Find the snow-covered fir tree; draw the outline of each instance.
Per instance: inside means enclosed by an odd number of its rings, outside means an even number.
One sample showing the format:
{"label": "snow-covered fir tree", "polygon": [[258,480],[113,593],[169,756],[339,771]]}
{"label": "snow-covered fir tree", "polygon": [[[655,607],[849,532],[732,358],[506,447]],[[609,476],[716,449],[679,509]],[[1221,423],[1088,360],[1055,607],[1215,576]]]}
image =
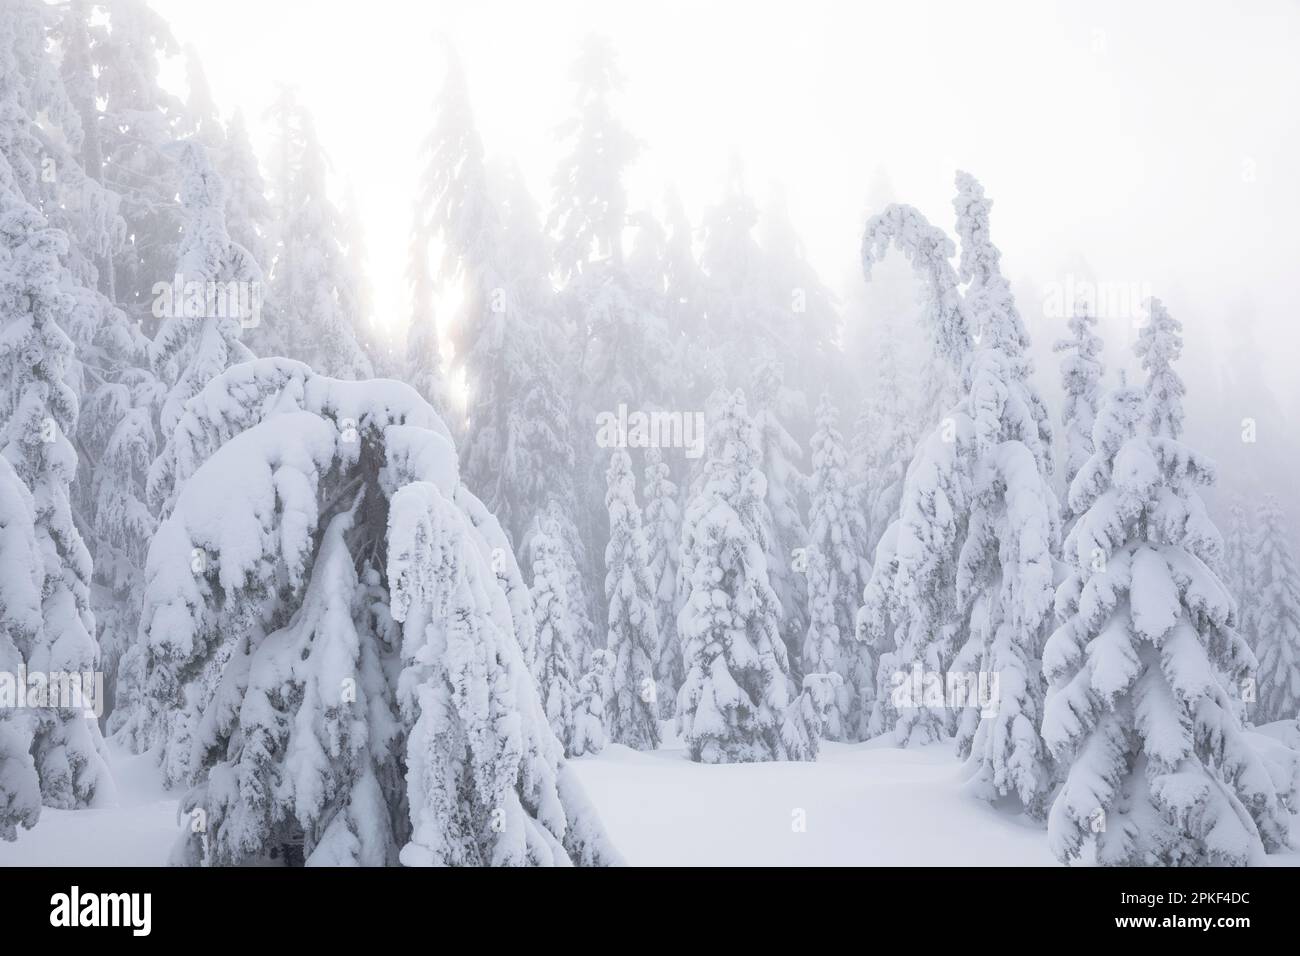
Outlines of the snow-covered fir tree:
{"label": "snow-covered fir tree", "polygon": [[83,117],[83,128],[95,123],[103,161],[103,183],[121,197],[120,212],[126,223],[124,246],[111,254],[111,277],[105,276],[111,299],[146,330],[153,330],[157,323],[152,314],[155,284],[173,274],[182,234],[183,210],[177,201],[183,170],[163,149],[181,137],[189,126],[184,104],[162,84],[162,60],[181,53],[166,21],[142,0],[115,0],[104,4],[87,4],[82,11],[91,24],[90,63],[98,112]]}
{"label": "snow-covered fir tree", "polygon": [[613,113],[611,99],[625,83],[609,38],[593,33],[585,38],[569,73],[576,86],[574,115],[560,127],[559,134],[569,142],[569,150],[553,176],[554,202],[547,229],[556,235],[555,264],[562,279],[567,280],[581,272],[589,262],[607,260],[622,264],[622,240],[627,204],[622,177],[639,150],[638,142]]}
{"label": "snow-covered fir tree", "polygon": [[612,659],[611,682],[612,696],[607,703],[609,714],[608,728],[610,740],[637,749],[654,749],[659,744],[658,703],[654,665],[660,639],[655,614],[655,594],[650,576],[641,513],[635,498],[635,483],[629,454],[620,448],[611,455],[607,478],[606,506],[609,517],[609,539],[605,554],[606,572],[605,587],[608,616],[607,650]]}
{"label": "snow-covered fir tree", "polygon": [[64,236],[60,290],[67,300],[58,325],[69,339],[62,377],[78,407],[75,430],[66,435],[76,452],[76,473],[70,487],[70,508],[93,559],[91,599],[105,680],[105,709],[112,708],[117,654],[135,630],[143,552],[152,526],[143,502],[141,460],[152,457],[152,423],[145,409],[153,399],[154,382],[148,368],[146,335],[111,301],[114,253],[127,241],[120,196],[102,184],[104,170],[89,8],[82,2],[55,9],[42,3],[13,0],[0,27],[0,86],[6,100],[0,144],[16,190]]}
{"label": "snow-covered fir tree", "polygon": [[1239,631],[1253,649],[1256,636],[1254,626],[1255,596],[1257,592],[1255,574],[1255,531],[1248,517],[1244,500],[1234,495],[1228,508],[1227,532],[1224,537],[1224,545],[1221,577],[1237,604],[1237,618]]}
{"label": "snow-covered fir tree", "polygon": [[[504,610],[492,594],[491,574],[472,538],[473,526],[457,517],[458,505],[430,483],[420,481],[398,491],[390,525],[401,549],[388,557],[395,620],[403,626],[402,669],[397,690],[405,721],[415,719],[406,742],[407,792],[412,835],[400,854],[404,865],[607,865],[621,862],[548,726],[535,685],[517,649],[508,622],[498,622]],[[412,522],[401,512],[413,502],[430,523]],[[443,540],[432,561],[425,542]]]}
{"label": "snow-covered fir tree", "polygon": [[726,383],[748,385],[762,358],[783,354],[779,333],[784,331],[790,312],[783,310],[779,318],[774,317],[766,272],[768,263],[755,235],[759,215],[757,205],[746,190],[740,158],[732,156],[723,198],[706,212],[701,228],[700,266],[705,275],[704,298],[706,319],[702,346],[713,353]]}
{"label": "snow-covered fir tree", "polygon": [[872,572],[856,622],[860,638],[869,641],[876,651],[877,670],[876,712],[871,719],[873,733],[890,733],[900,747],[943,739],[954,727],[950,713],[933,702],[904,694],[914,672],[933,675],[945,673],[956,653],[960,620],[956,597],[956,554],[964,534],[971,493],[962,463],[972,441],[968,419],[962,416],[922,439],[910,464],[897,518],[888,526],[876,548]]}
{"label": "snow-covered fir tree", "polygon": [[343,280],[340,297],[344,314],[351,316],[355,337],[375,377],[400,378],[404,365],[404,350],[398,350],[389,329],[375,322],[373,295],[369,277],[368,251],[360,203],[353,185],[349,183],[344,191],[339,213],[340,221],[340,238],[343,248]]}
{"label": "snow-covered fir tree", "polygon": [[[922,744],[942,739],[955,727],[951,713],[924,699],[918,701],[902,694],[914,672],[933,675],[946,673],[961,640],[962,617],[956,597],[958,552],[965,535],[972,497],[967,466],[975,442],[974,426],[969,415],[955,414],[943,419],[933,431],[918,440],[899,498],[898,511],[877,542],[872,573],[857,620],[858,632],[877,649],[877,712],[871,721],[874,732],[891,732],[899,745]],[[960,370],[971,349],[971,328],[957,273],[949,262],[956,249],[951,239],[910,206],[891,205],[867,222],[862,250],[864,272],[869,280],[873,264],[883,259],[891,244],[896,244],[909,260],[924,289],[923,313],[938,365]],[[937,396],[947,393],[947,384],[932,393]]]}
{"label": "snow-covered fir tree", "polygon": [[957,173],[957,231],[961,238],[961,277],[969,283],[964,293],[976,348],[967,363],[964,377],[970,392],[957,413],[969,416],[972,435],[970,511],[958,561],[957,597],[969,622],[969,636],[953,667],[957,672],[997,675],[998,693],[994,709],[966,707],[957,737],[959,755],[967,758],[968,790],[987,800],[1013,796],[1030,815],[1041,815],[1053,784],[1051,763],[1038,735],[1045,691],[1039,659],[1052,619],[1055,551],[1059,533],[1059,505],[1052,487],[1052,434],[1046,406],[1032,384],[1028,335],[1000,266],[1000,252],[990,239],[989,218],[992,203],[973,176]]}
{"label": "snow-covered fir tree", "polygon": [[[98,650],[89,594],[92,572],[91,558],[73,517],[70,495],[78,460],[69,436],[75,434],[78,409],[74,392],[65,382],[73,345],[61,326],[69,322],[76,297],[67,290],[76,286],[60,262],[67,249],[67,236],[51,228],[22,195],[8,149],[0,152],[0,340],[0,453],[31,497],[32,535],[40,561],[36,569],[39,621],[24,613],[17,603],[11,640],[21,641],[22,662],[31,673],[92,675],[97,670]],[[57,701],[26,717],[31,723],[30,753],[44,805],[64,809],[86,807],[111,785],[103,758],[99,727],[86,711],[95,701]],[[0,135],[10,144],[26,133],[26,120],[8,69],[0,69]],[[28,571],[23,565],[8,565],[19,589]],[[15,504],[13,522],[23,524],[22,506]],[[10,611],[4,610],[6,631]]]}
{"label": "snow-covered fir tree", "polygon": [[[78,301],[74,309],[75,319],[65,330],[75,345],[67,381],[81,394],[86,386],[81,380],[97,363],[97,337],[119,318],[112,309],[112,258],[129,240],[121,212],[123,197],[103,184],[104,163],[98,118],[98,85],[93,58],[88,9],[85,3],[70,3],[59,9],[44,3],[16,0],[5,7],[15,29],[13,46],[4,69],[17,70],[12,82],[18,95],[18,107],[28,118],[27,135],[5,143],[26,199],[45,216],[49,225],[64,232],[69,240],[64,264],[80,288],[72,290]],[[28,178],[13,153],[23,149],[24,141],[39,148],[39,176]],[[57,43],[62,55],[56,60],[50,53]]]}
{"label": "snow-covered fir tree", "polygon": [[803,674],[835,674],[841,676],[826,717],[825,734],[831,740],[860,740],[866,737],[875,693],[875,670],[869,646],[856,639],[855,615],[871,568],[865,554],[866,522],[851,500],[847,471],[847,456],[837,424],[838,414],[827,392],[823,394],[817,409],[818,430],[811,439],[813,471],[809,483],[810,511],[805,573],[809,624],[802,651]]}
{"label": "snow-covered fir tree", "polygon": [[1060,366],[1064,397],[1062,413],[1063,478],[1067,490],[1083,463],[1092,455],[1092,431],[1101,398],[1101,382],[1104,371],[1102,360],[1103,341],[1095,332],[1097,320],[1085,303],[1080,303],[1075,307],[1068,324],[1071,337],[1055,342],[1054,351],[1064,353]]}
{"label": "snow-covered fir tree", "polygon": [[685,676],[677,698],[677,724],[692,760],[708,763],[741,762],[781,759],[786,753],[780,730],[790,698],[790,669],[780,631],[781,607],[769,579],[767,563],[769,523],[764,511],[765,480],[758,468],[757,436],[740,391],[731,395],[712,425],[703,487],[687,508],[682,534],[680,579],[684,603],[678,618],[678,631],[682,642]]}
{"label": "snow-covered fir tree", "polygon": [[[543,337],[553,330],[548,313],[551,297],[548,277],[534,266],[542,233],[531,212],[519,200],[507,207],[491,183],[459,63],[453,52],[423,152],[426,162],[420,188],[428,218],[445,251],[438,280],[461,291],[461,311],[454,321],[455,368],[463,372],[467,394],[467,419],[460,451],[465,481],[506,529],[515,548],[522,548],[529,523],[555,499],[571,521],[577,524],[570,408],[565,391],[559,387],[560,368]],[[592,570],[585,549],[575,556],[585,574]],[[589,618],[596,604],[588,594],[586,600]]]}
{"label": "snow-covered fir tree", "polygon": [[429,310],[413,315],[407,331],[404,380],[412,384],[422,396],[446,416],[449,402],[437,326],[433,312]]}
{"label": "snow-covered fir tree", "polygon": [[564,552],[567,545],[552,522],[544,522],[546,528],[532,535],[529,546],[531,552],[533,581],[530,589],[535,607],[539,667],[538,680],[543,708],[553,732],[570,755],[575,753],[575,712],[579,704],[577,685],[581,669],[582,649],[569,603],[567,575],[571,560]]}
{"label": "snow-covered fir tree", "polygon": [[654,670],[661,716],[672,716],[677,692],[683,677],[682,653],[676,621],[680,609],[677,590],[678,550],[681,538],[681,515],[677,500],[677,487],[670,479],[670,470],[658,448],[650,447],[644,451],[644,523],[647,547],[647,571],[651,586],[659,638],[654,660]]}
{"label": "snow-covered fir tree", "polygon": [[906,388],[899,360],[895,327],[887,325],[873,336],[876,349],[875,373],[867,387],[867,392],[854,428],[849,474],[854,482],[853,495],[862,510],[867,525],[866,554],[870,560],[874,555],[876,545],[898,512],[907,466],[911,459],[915,443],[911,410],[906,399]]}
{"label": "snow-covered fir tree", "polygon": [[247,251],[265,274],[273,263],[272,245],[273,215],[267,196],[267,188],[258,159],[253,149],[242,112],[236,111],[227,126],[224,146],[213,162],[226,187],[226,221],[227,231],[232,241]]}
{"label": "snow-covered fir tree", "polygon": [[959,278],[950,261],[955,249],[951,238],[910,205],[891,204],[867,222],[862,245],[862,260],[865,278],[871,280],[873,266],[882,261],[892,245],[908,259],[919,284],[919,295],[926,333],[932,345],[932,352],[924,363],[921,374],[925,394],[922,403],[922,425],[932,425],[945,415],[957,399],[963,362],[974,328],[968,320]]}
{"label": "snow-covered fir tree", "polygon": [[165,437],[173,431],[187,401],[227,367],[253,357],[240,340],[243,328],[257,323],[259,317],[262,278],[261,269],[246,250],[232,242],[226,229],[224,184],[211,165],[205,148],[194,141],[178,144],[178,163],[184,171],[181,195],[185,213],[184,236],[171,280],[161,283],[155,314],[160,321],[150,354],[154,370],[167,389],[160,413],[161,434]]}
{"label": "snow-covered fir tree", "polygon": [[[585,37],[570,73],[575,86],[574,113],[558,130],[566,149],[552,178],[552,205],[545,227],[554,240],[551,268],[563,285],[559,300],[565,316],[565,330],[572,338],[570,366],[576,379],[572,406],[575,438],[604,416],[618,413],[622,406],[642,411],[667,407],[672,380],[670,343],[662,316],[667,307],[658,275],[660,253],[642,219],[636,260],[629,262],[623,245],[628,203],[624,177],[641,146],[612,110],[624,81],[612,45],[602,36]],[[590,554],[602,554],[610,532],[601,503],[604,495],[606,462],[603,445],[575,440],[577,518]]]}
{"label": "snow-covered fir tree", "polygon": [[830,736],[826,729],[833,720],[843,681],[840,675],[835,673],[809,673],[804,676],[802,692],[786,709],[781,728],[782,744],[787,760],[812,761],[817,759],[823,736]]}
{"label": "snow-covered fir tree", "polygon": [[82,428],[83,445],[95,449],[91,495],[90,541],[96,586],[92,591],[106,687],[105,709],[110,715],[109,730],[115,730],[122,718],[115,714],[119,683],[118,664],[136,637],[143,600],[144,570],[149,545],[158,523],[147,494],[147,478],[158,451],[156,428],[151,414],[160,393],[156,379],[145,370],[129,366],[112,380],[102,383],[85,409],[86,427]]}
{"label": "snow-covered fir tree", "polygon": [[1067,772],[1048,819],[1051,850],[1063,861],[1079,858],[1091,842],[1097,862],[1110,865],[1219,865],[1251,863],[1287,844],[1286,815],[1267,769],[1248,743],[1235,716],[1232,693],[1220,679],[1242,680],[1255,661],[1235,629],[1233,601],[1213,571],[1222,543],[1194,488],[1212,482],[1214,466],[1183,444],[1166,436],[1145,434],[1151,411],[1139,390],[1122,387],[1104,400],[1093,435],[1095,451],[1071,485],[1071,507],[1079,517],[1063,549],[1071,571],[1056,593],[1059,626],[1045,646],[1043,664],[1051,684],[1042,735]]}
{"label": "snow-covered fir tree", "polygon": [[1152,434],[1178,439],[1182,434],[1185,416],[1182,402],[1187,389],[1172,364],[1182,355],[1182,324],[1172,317],[1159,299],[1150,297],[1145,304],[1147,316],[1140,329],[1135,351],[1147,376],[1145,387],[1147,406],[1147,426]]}
{"label": "snow-covered fir tree", "polygon": [[[13,676],[23,673],[31,650],[39,645],[44,625],[41,603],[42,559],[35,531],[36,515],[32,496],[6,459],[0,456],[0,562],[12,571],[0,578],[0,673]],[[11,706],[0,709],[0,841],[15,841],[19,827],[30,829],[38,823],[42,801],[41,783],[32,754],[37,713]]]}
{"label": "snow-covered fir tree", "polygon": [[499,529],[459,481],[451,436],[431,408],[406,385],[390,381],[348,382],[322,377],[286,359],[241,364],[214,380],[190,405],[172,443],[178,491],[152,546],[141,637],[147,692],[137,731],[141,746],[156,748],[166,780],[193,786],[182,802],[182,815],[202,814],[206,827],[186,827],[176,853],[177,862],[234,864],[263,860],[315,864],[554,864],[611,862],[617,859],[564,759],[543,710],[519,627],[518,607],[502,584],[501,564],[521,579]]}
{"label": "snow-covered fir tree", "polygon": [[[959,172],[954,203],[961,240],[960,289],[947,257],[946,237],[902,206],[869,224],[863,257],[878,260],[886,240],[898,241],[930,283],[929,308],[933,339],[946,359],[962,366],[965,396],[919,447],[907,474],[899,517],[880,543],[858,625],[882,647],[880,670],[892,683],[890,705],[882,708],[883,730],[892,727],[899,744],[936,739],[956,728],[959,754],[967,759],[968,791],[987,800],[1011,796],[1029,813],[1039,812],[1051,787],[1051,767],[1037,734],[1044,691],[1037,660],[1050,618],[1053,582],[1052,554],[1058,534],[1058,505],[1051,487],[1051,431],[1045,406],[1029,380],[1028,337],[999,264],[1000,254],[989,238],[990,203],[975,178]],[[950,671],[998,675],[999,691],[994,712],[970,706],[970,699],[934,701],[907,693],[913,671],[937,677]]]}
{"label": "snow-covered fir tree", "polygon": [[416,208],[407,267],[407,280],[410,292],[411,310],[407,330],[404,378],[446,419],[449,400],[434,307],[435,287],[430,265],[433,230],[427,221],[428,209],[421,204]]}
{"label": "snow-covered fir tree", "polygon": [[1284,515],[1276,499],[1268,495],[1258,509],[1257,530],[1253,540],[1251,587],[1255,606],[1252,621],[1256,642],[1254,650],[1259,662],[1256,672],[1257,701],[1251,712],[1252,719],[1260,725],[1271,721],[1300,719],[1300,573],[1290,541]]}
{"label": "snow-covered fir tree", "polygon": [[579,556],[584,546],[580,531],[558,499],[553,497],[548,503],[546,511],[547,519],[555,534],[564,544],[559,553],[560,567],[579,650],[576,662],[585,661],[591,649],[597,646],[597,628],[590,612],[591,603],[584,568]]}
{"label": "snow-covered fir tree", "polygon": [[757,231],[758,243],[766,262],[764,275],[772,338],[779,344],[786,384],[807,396],[819,394],[839,364],[838,335],[839,318],[834,295],[821,281],[808,259],[803,243],[790,218],[785,189],[774,183],[761,211]]}
{"label": "snow-covered fir tree", "polygon": [[573,756],[599,753],[609,742],[606,724],[608,717],[607,702],[611,695],[612,656],[607,649],[598,648],[591,651],[589,666],[577,684],[578,704],[574,719],[574,736],[571,751]]}
{"label": "snow-covered fir tree", "polygon": [[217,108],[207,76],[197,50],[190,42],[183,47],[187,90],[184,120],[191,140],[200,144],[209,151],[220,152],[224,149],[226,133]]}
{"label": "snow-covered fir tree", "polygon": [[760,457],[757,467],[766,479],[765,505],[771,526],[767,536],[769,577],[782,609],[781,630],[792,672],[796,676],[801,673],[801,651],[808,628],[808,596],[805,583],[801,578],[800,557],[809,539],[803,516],[807,477],[799,470],[803,452],[781,420],[789,413],[792,395],[784,386],[783,367],[780,362],[770,359],[761,362],[754,372],[754,424]]}
{"label": "snow-covered fir tree", "polygon": [[697,407],[707,394],[708,379],[705,368],[705,352],[699,347],[704,343],[705,301],[705,278],[696,255],[694,242],[695,232],[676,189],[669,187],[665,192],[663,202],[664,244],[662,258],[664,281],[664,318],[672,368],[676,374],[671,378],[674,400],[683,407]]}

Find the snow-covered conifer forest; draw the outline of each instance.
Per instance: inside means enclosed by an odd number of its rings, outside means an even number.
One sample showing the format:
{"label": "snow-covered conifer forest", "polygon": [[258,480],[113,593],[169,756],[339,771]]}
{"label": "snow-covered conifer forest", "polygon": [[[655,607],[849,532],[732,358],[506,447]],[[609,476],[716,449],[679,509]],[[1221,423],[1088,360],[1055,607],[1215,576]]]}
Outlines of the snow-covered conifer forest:
{"label": "snow-covered conifer forest", "polygon": [[771,864],[1300,865],[1300,392],[1291,276],[1300,257],[1299,8],[1282,0],[1197,13],[1181,5],[1008,4],[997,18],[945,0],[922,4],[302,3],[285,0],[0,0],[0,864],[290,866]]}

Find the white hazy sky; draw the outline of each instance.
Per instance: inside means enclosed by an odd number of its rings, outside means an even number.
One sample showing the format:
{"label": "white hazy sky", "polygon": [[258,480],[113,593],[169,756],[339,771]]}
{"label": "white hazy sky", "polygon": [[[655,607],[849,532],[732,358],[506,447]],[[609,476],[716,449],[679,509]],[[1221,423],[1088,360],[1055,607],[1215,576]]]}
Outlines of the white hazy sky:
{"label": "white hazy sky", "polygon": [[1284,334],[1288,348],[1273,351],[1269,378],[1290,389],[1290,357],[1297,352],[1293,279],[1300,256],[1300,7],[1295,0],[1228,2],[796,2],[628,0],[463,3],[398,0],[152,0],[182,42],[197,47],[219,105],[258,121],[280,80],[294,83],[313,112],[339,184],[353,186],[365,220],[378,318],[405,317],[403,275],[419,146],[444,69],[436,35],[452,36],[464,62],[480,127],[490,153],[516,158],[544,205],[558,152],[553,130],[571,108],[568,67],[582,35],[593,29],[612,37],[628,80],[619,111],[647,148],[628,180],[632,207],[658,203],[665,182],[675,181],[693,218],[719,194],[730,154],[740,153],[751,191],[761,201],[774,180],[784,184],[792,217],[825,280],[840,291],[861,278],[856,263],[868,192],[883,167],[896,195],[950,230],[953,169],[973,171],[994,199],[994,235],[1010,277],[1042,287],[1061,282],[1082,256],[1099,281],[1148,284],[1209,348],[1250,307],[1259,315],[1259,334]]}

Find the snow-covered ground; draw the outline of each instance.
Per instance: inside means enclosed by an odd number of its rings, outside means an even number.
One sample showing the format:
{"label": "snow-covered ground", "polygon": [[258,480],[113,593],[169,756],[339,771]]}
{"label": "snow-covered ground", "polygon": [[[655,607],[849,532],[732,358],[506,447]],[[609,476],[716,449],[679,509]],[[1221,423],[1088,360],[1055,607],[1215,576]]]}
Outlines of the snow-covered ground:
{"label": "snow-covered ground", "polygon": [[[1045,832],[1024,819],[1004,814],[960,793],[961,771],[948,743],[904,750],[874,742],[850,745],[825,743],[817,763],[773,763],[708,766],[689,762],[679,741],[667,735],[663,748],[644,754],[613,744],[598,755],[572,760],[614,841],[631,865],[1008,865],[1056,865],[1047,848]],[[72,812],[46,809],[34,831],[21,831],[16,844],[0,843],[0,865],[163,865],[176,834],[177,795],[163,792],[150,759],[110,748],[118,790],[116,807]],[[1300,865],[1300,853],[1269,857],[1271,865]]]}
{"label": "snow-covered ground", "polygon": [[178,827],[176,815],[179,794],[168,794],[161,785],[156,766],[148,755],[133,756],[110,741],[108,745],[116,789],[116,804],[105,808],[73,811],[42,809],[39,824],[31,831],[20,830],[16,843],[0,842],[0,865],[55,866],[153,866],[165,864]]}
{"label": "snow-covered ground", "polygon": [[960,767],[947,743],[905,750],[873,743],[846,745],[826,742],[816,763],[775,762],[710,766],[689,762],[680,744],[670,740],[661,750],[642,754],[614,744],[595,757],[580,758],[574,762],[616,845],[633,865],[1053,865],[1044,832],[1028,822],[1005,816],[959,793]]}

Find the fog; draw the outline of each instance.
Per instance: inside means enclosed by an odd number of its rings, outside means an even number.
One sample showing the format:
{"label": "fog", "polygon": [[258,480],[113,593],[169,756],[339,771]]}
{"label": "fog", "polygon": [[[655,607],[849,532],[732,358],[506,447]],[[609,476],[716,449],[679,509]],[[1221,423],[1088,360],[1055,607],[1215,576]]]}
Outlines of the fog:
{"label": "fog", "polygon": [[[1300,7],[1282,0],[1238,7],[1159,3],[1007,3],[995,17],[966,3],[548,3],[308,2],[301,0],[230,0],[218,5],[158,0],[179,41],[198,50],[219,106],[242,109],[254,127],[279,82],[291,82],[314,113],[337,180],[355,189],[366,227],[378,320],[404,315],[403,270],[418,149],[444,69],[439,37],[451,38],[463,60],[480,129],[490,152],[516,160],[543,205],[559,150],[554,131],[571,106],[568,66],[584,33],[595,30],[612,39],[627,79],[619,114],[646,146],[628,178],[630,209],[657,203],[665,183],[675,183],[693,220],[718,197],[732,155],[740,155],[750,188],[762,200],[771,181],[783,184],[793,220],[824,280],[842,294],[861,281],[857,253],[872,186],[883,175],[897,200],[918,205],[936,224],[951,224],[952,173],[960,167],[978,175],[995,202],[995,231],[1009,277],[1044,288],[1066,283],[1084,261],[1096,282],[1150,287],[1188,326],[1188,360],[1213,362],[1243,315],[1255,315],[1271,382],[1295,408],[1298,400],[1289,360],[1296,347],[1290,276],[1299,258],[1300,132],[1295,103],[1300,90]],[[175,84],[183,90],[183,65],[175,65]]]}
{"label": "fog", "polygon": [[233,866],[792,864],[1238,865],[1300,862],[1300,577],[1293,475],[1300,464],[1292,279],[1300,253],[1300,4],[901,2],[307,2],[303,0],[3,0],[0,25],[0,565],[0,862]]}

